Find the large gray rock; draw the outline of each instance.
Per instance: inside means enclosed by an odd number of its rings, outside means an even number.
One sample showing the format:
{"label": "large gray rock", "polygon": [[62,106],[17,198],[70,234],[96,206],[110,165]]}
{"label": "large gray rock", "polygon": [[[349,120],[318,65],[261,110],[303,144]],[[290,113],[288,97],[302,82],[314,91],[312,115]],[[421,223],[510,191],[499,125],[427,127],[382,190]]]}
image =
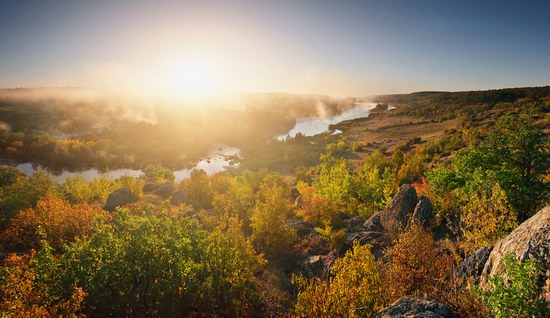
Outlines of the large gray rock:
{"label": "large gray rock", "polygon": [[543,268],[543,275],[539,278],[543,285],[542,296],[546,301],[550,301],[550,206],[547,206],[520,225],[507,236],[495,244],[484,267],[480,282],[482,286],[487,286],[488,277],[500,274],[502,270],[502,260],[505,255],[510,253],[520,260],[524,261],[530,259],[536,260]]}
{"label": "large gray rock", "polygon": [[134,197],[131,192],[128,188],[120,188],[111,193],[108,197],[105,204],[104,209],[111,212],[115,210],[117,208],[115,207],[120,207],[130,203],[134,201]]}
{"label": "large gray rock", "polygon": [[404,184],[400,189],[388,206],[388,207],[379,213],[379,222],[386,232],[394,234],[404,229],[408,226],[410,217],[414,211],[417,204],[418,200],[415,188],[408,184]]}
{"label": "large gray rock", "polygon": [[433,222],[433,213],[431,203],[427,197],[422,197],[419,202],[415,188],[410,185],[403,185],[387,207],[383,210],[375,214],[365,221],[362,227],[358,228],[350,228],[346,238],[345,248],[350,248],[355,240],[362,244],[371,244],[373,254],[377,257],[381,256],[385,248],[391,244],[391,242],[399,232],[409,227],[411,220],[420,225],[426,227],[430,226]]}
{"label": "large gray rock", "polygon": [[344,246],[344,250],[350,249],[355,241],[362,245],[369,244],[371,245],[371,252],[377,259],[383,256],[383,252],[387,247],[391,245],[391,238],[387,234],[383,232],[373,231],[358,231],[354,232],[348,233]]}
{"label": "large gray rock", "polygon": [[363,219],[359,216],[355,216],[357,217],[350,218],[343,221],[344,225],[345,228],[349,231],[353,231],[361,228],[361,227],[363,223]]}
{"label": "large gray rock", "polygon": [[301,238],[316,234],[317,233],[315,230],[315,225],[311,223],[305,221],[301,219],[293,219],[286,222],[287,226],[291,228],[296,230],[297,235]]}
{"label": "large gray rock", "polygon": [[479,280],[490,254],[493,249],[493,246],[486,246],[488,247],[483,247],[474,252],[474,253],[465,259],[459,266],[457,270],[459,277],[474,284],[478,284]]}
{"label": "large gray rock", "polygon": [[185,189],[181,188],[175,192],[171,197],[170,202],[173,205],[180,205],[185,203],[189,203],[187,201],[187,195]]}
{"label": "large gray rock", "polygon": [[432,206],[430,201],[427,197],[423,196],[420,199],[414,209],[412,217],[412,221],[417,224],[424,228],[428,228],[432,226],[433,215],[433,211]]}
{"label": "large gray rock", "polygon": [[381,311],[373,317],[377,318],[447,318],[456,317],[456,315],[450,308],[443,304],[429,299],[421,298],[403,297]]}
{"label": "large gray rock", "polygon": [[302,265],[301,273],[303,273],[307,277],[328,277],[330,272],[330,268],[334,262],[338,257],[337,252],[331,252],[326,255],[313,255],[306,258]]}
{"label": "large gray rock", "polygon": [[164,183],[159,186],[159,187],[155,192],[155,194],[163,198],[167,198],[176,191],[176,189],[174,185],[169,183]]}

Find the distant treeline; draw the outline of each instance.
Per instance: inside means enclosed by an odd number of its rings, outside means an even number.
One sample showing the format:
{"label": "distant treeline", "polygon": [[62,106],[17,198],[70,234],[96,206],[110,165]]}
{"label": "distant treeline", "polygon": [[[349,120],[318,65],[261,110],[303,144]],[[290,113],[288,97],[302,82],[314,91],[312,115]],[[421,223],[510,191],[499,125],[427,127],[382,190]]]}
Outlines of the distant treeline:
{"label": "distant treeline", "polygon": [[507,108],[511,106],[525,108],[532,108],[540,110],[544,112],[548,112],[550,108],[550,86],[543,87],[521,88],[512,88],[482,91],[450,92],[418,92],[410,94],[400,94],[379,96],[374,99],[378,102],[382,102],[391,104],[398,107],[395,113],[400,114],[424,117],[426,118],[443,120],[453,118],[459,115],[474,112],[482,112],[497,108]]}

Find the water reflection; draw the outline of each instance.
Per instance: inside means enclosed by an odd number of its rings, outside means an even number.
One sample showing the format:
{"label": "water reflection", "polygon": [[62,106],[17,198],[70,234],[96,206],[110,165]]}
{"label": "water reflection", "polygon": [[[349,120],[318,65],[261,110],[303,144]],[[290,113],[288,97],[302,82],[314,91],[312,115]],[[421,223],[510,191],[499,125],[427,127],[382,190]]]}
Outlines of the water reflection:
{"label": "water reflection", "polygon": [[[189,178],[193,169],[202,169],[209,175],[223,171],[230,167],[236,167],[239,165],[240,149],[236,147],[230,147],[222,145],[216,145],[209,153],[207,157],[198,162],[195,166],[191,168],[178,170],[174,171],[175,181],[180,182],[185,179]],[[97,178],[101,176],[105,176],[114,179],[124,176],[138,177],[145,174],[139,169],[116,169],[104,171],[100,171],[95,168],[74,172],[65,170],[57,174],[52,173],[53,180],[62,182],[67,178],[71,178],[79,176],[89,181]],[[30,175],[43,168],[38,165],[34,165],[31,163],[24,163],[16,166],[19,170],[28,175]]]}
{"label": "water reflection", "polygon": [[240,157],[240,149],[236,147],[229,147],[220,145],[213,150],[211,150],[208,157],[198,162],[193,168],[189,169],[185,169],[174,171],[176,182],[189,178],[191,173],[193,169],[199,170],[203,170],[209,175],[224,171],[225,170],[230,167],[237,167],[240,163],[237,161]]}

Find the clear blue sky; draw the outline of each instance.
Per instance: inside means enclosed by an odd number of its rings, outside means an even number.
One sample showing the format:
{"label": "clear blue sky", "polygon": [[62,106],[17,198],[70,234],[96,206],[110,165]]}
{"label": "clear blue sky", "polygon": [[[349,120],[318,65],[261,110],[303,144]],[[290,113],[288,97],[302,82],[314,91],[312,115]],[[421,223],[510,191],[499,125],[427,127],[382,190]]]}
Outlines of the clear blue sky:
{"label": "clear blue sky", "polygon": [[105,77],[121,82],[141,77],[150,81],[161,74],[157,69],[185,64],[188,59],[202,58],[223,71],[224,81],[232,84],[233,89],[358,95],[425,90],[461,90],[550,85],[550,1],[341,1],[39,1],[3,1],[0,5],[0,87],[33,86],[94,85]]}

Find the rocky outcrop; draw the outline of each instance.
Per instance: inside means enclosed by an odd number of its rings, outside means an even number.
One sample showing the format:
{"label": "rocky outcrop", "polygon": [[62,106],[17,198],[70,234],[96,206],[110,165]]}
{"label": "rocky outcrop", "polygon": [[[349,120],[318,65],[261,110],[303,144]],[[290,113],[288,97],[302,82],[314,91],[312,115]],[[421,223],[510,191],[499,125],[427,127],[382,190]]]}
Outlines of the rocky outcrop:
{"label": "rocky outcrop", "polygon": [[487,281],[490,276],[498,275],[502,269],[502,260],[505,255],[510,253],[520,260],[524,261],[529,259],[536,260],[543,268],[543,274],[539,278],[543,285],[542,296],[546,301],[550,301],[550,206],[547,206],[530,218],[524,222],[503,239],[496,243],[487,260],[484,267],[480,282],[482,286],[487,286]]}
{"label": "rocky outcrop", "polygon": [[388,207],[379,213],[379,223],[387,233],[397,233],[407,227],[409,222],[410,217],[414,211],[417,204],[418,200],[415,188],[408,184],[404,184],[400,189],[395,197],[393,198]]}
{"label": "rocky outcrop", "polygon": [[128,188],[121,188],[116,190],[110,194],[109,195],[104,206],[104,209],[111,212],[115,210],[117,208],[115,207],[120,207],[130,203],[134,201],[134,197],[131,192]]}
{"label": "rocky outcrop", "polygon": [[173,205],[180,205],[186,203],[187,203],[187,195],[185,189],[181,188],[175,192],[171,197],[170,202]]}
{"label": "rocky outcrop", "polygon": [[479,249],[471,255],[464,260],[458,267],[457,271],[458,277],[473,283],[478,284],[485,265],[490,254],[493,249],[493,246],[487,246]]}
{"label": "rocky outcrop", "polygon": [[351,228],[346,238],[345,248],[350,248],[355,240],[362,244],[371,244],[373,254],[377,257],[381,256],[383,251],[391,242],[400,231],[407,228],[411,220],[422,226],[427,227],[432,224],[433,215],[431,203],[427,197],[422,197],[419,201],[418,199],[415,188],[405,183],[400,189],[387,208],[375,214],[365,221],[362,227],[356,228]]}
{"label": "rocky outcrop", "polygon": [[456,315],[450,308],[443,304],[429,299],[421,298],[403,297],[381,311],[373,317],[377,318],[449,318],[456,317]]}
{"label": "rocky outcrop", "polygon": [[414,209],[412,217],[412,221],[424,228],[428,228],[432,225],[433,215],[433,211],[432,206],[430,201],[426,196],[422,196]]}
{"label": "rocky outcrop", "polygon": [[332,252],[327,255],[317,255],[309,256],[303,263],[302,269],[300,272],[304,274],[307,277],[328,277],[330,270],[330,268],[334,262],[338,257],[337,252]]}
{"label": "rocky outcrop", "polygon": [[359,216],[357,216],[352,218],[344,220],[344,227],[349,231],[353,231],[358,229],[361,228],[361,227],[363,223],[363,219]]}
{"label": "rocky outcrop", "polygon": [[311,235],[316,233],[314,224],[303,221],[305,220],[299,219],[292,219],[287,222],[286,225],[291,228],[296,230],[297,235],[301,238]]}
{"label": "rocky outcrop", "polygon": [[344,250],[350,249],[355,241],[362,245],[369,244],[371,245],[371,252],[377,259],[383,256],[383,251],[391,244],[391,240],[389,236],[384,232],[372,231],[359,231],[357,232],[353,232],[348,234],[344,245]]}

